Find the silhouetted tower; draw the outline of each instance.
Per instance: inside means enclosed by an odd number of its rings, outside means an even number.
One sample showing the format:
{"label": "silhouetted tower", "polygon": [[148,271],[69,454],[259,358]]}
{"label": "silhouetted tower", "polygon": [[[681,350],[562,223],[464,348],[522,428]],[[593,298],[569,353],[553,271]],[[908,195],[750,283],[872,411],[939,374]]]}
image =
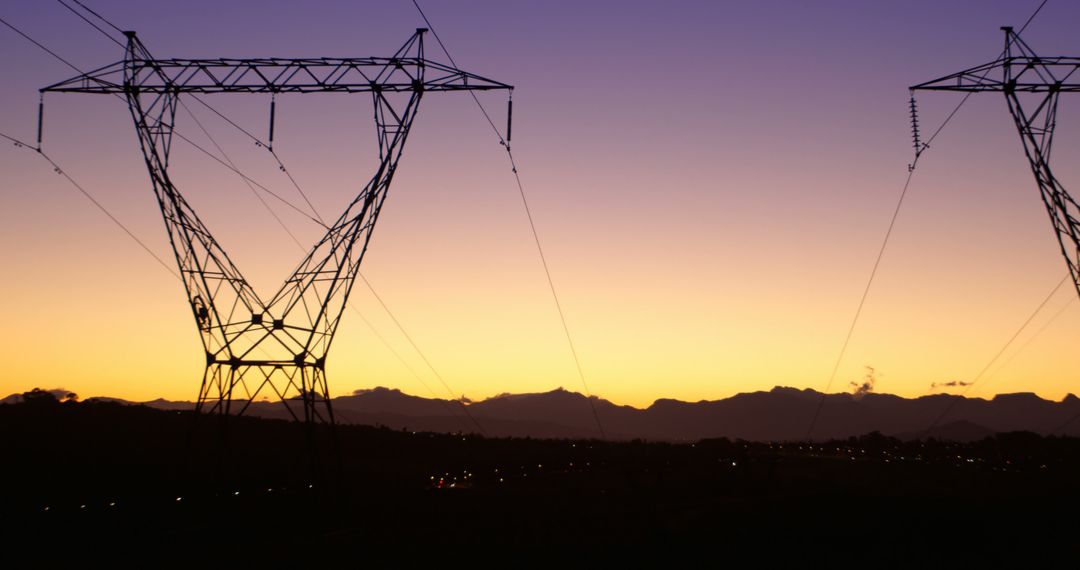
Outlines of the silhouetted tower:
{"label": "silhouetted tower", "polygon": [[[260,394],[279,398],[295,420],[334,422],[324,370],[327,355],[423,95],[435,91],[511,90],[511,86],[425,59],[423,39],[426,29],[420,29],[391,57],[282,59],[154,59],[133,32],[127,32],[125,60],[41,89],[45,92],[120,94],[128,103],[149,174],[205,351],[206,369],[198,397],[197,412],[241,415]],[[373,103],[380,164],[370,180],[335,220],[326,225],[326,232],[269,301],[257,295],[170,178],[168,166],[178,101],[181,94],[238,93],[256,94],[321,93],[369,93]]]}
{"label": "silhouetted tower", "polygon": [[1024,146],[1025,151],[1078,294],[1080,289],[1080,207],[1055,177],[1050,167],[1050,161],[1059,95],[1066,92],[1080,92],[1080,78],[1074,77],[1080,69],[1080,57],[1040,57],[1009,27],[1005,27],[1005,49],[1000,58],[989,63],[911,87],[911,91],[920,90],[976,92],[999,92],[1004,94]]}

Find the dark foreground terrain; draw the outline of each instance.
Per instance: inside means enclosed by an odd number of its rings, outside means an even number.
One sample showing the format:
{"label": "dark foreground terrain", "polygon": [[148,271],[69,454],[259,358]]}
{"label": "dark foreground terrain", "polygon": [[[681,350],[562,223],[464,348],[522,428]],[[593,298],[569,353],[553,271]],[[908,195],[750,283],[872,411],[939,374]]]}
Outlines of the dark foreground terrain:
{"label": "dark foreground terrain", "polygon": [[1080,551],[1080,439],[1008,432],[968,444],[934,441],[903,442],[876,434],[824,443],[750,442],[716,439],[687,444],[489,438],[350,426],[309,431],[302,425],[267,419],[230,418],[224,430],[218,418],[109,403],[43,401],[0,405],[2,485],[0,489],[4,552],[47,565],[93,560],[150,567],[249,559],[281,564],[292,561],[336,560],[351,566],[411,567],[436,561],[442,565],[559,566],[661,565],[747,566],[868,564],[881,565],[984,561],[1075,567]]}

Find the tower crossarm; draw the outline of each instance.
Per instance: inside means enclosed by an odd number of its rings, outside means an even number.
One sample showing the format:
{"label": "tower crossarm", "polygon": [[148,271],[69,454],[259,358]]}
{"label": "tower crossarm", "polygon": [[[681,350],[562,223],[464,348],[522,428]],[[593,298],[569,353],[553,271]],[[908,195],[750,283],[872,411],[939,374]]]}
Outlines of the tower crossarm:
{"label": "tower crossarm", "polygon": [[1062,93],[1080,92],[1080,57],[1040,57],[1010,27],[1005,27],[1005,48],[998,60],[931,81],[912,86],[911,90],[979,92],[999,92],[1004,94],[1045,207],[1076,290],[1080,295],[1080,204],[1066,189],[1050,168],[1059,98]]}
{"label": "tower crossarm", "polygon": [[[429,60],[414,53],[406,54],[425,30],[420,29],[399,53],[389,57],[341,58],[159,59],[136,57],[115,63],[43,88],[42,92],[57,92],[123,94],[133,87],[143,94],[168,93],[210,94],[215,93],[326,93],[511,90],[512,86],[467,72],[452,66]],[[125,85],[125,69],[140,80],[136,85]]]}
{"label": "tower crossarm", "polygon": [[1003,92],[1008,91],[1038,93],[1061,92],[1080,92],[1080,57],[1038,57],[1014,56],[1007,58],[1001,58],[995,61],[910,87],[911,90],[976,92]]}
{"label": "tower crossarm", "polygon": [[[119,95],[127,102],[192,312],[205,346],[206,368],[196,410],[229,413],[232,400],[242,400],[239,415],[260,396],[276,395],[295,419],[333,421],[325,375],[326,358],[424,94],[443,91],[511,90],[511,86],[424,58],[424,29],[418,29],[391,57],[279,59],[162,59],[154,58],[133,32],[124,32],[128,40],[124,60],[44,88],[40,91]],[[375,173],[335,219],[324,220],[312,206],[312,213],[327,230],[273,296],[265,302],[254,291],[172,179],[169,169],[177,107],[182,97],[216,93],[271,94],[270,133],[267,148],[273,149],[274,94],[319,92],[364,93],[371,98],[379,159]],[[302,404],[302,413],[292,410],[298,398]]]}
{"label": "tower crossarm", "polygon": [[1045,57],[1037,55],[1010,27],[1003,27],[1006,37],[1005,49],[996,60],[930,81],[911,86],[910,90],[977,92],[1037,93],[1080,92],[1080,57]]}

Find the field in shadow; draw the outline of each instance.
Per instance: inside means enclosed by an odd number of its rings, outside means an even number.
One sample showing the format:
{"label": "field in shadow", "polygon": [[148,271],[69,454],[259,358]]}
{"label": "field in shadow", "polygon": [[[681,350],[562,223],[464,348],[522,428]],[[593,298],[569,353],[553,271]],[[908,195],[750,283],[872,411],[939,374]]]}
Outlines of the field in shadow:
{"label": "field in shadow", "polygon": [[[3,522],[9,543],[48,557],[200,560],[214,553],[274,560],[348,559],[398,567],[432,557],[519,566],[550,558],[565,564],[619,560],[662,562],[707,551],[718,564],[736,553],[754,552],[763,563],[812,557],[815,562],[868,562],[1015,557],[1028,562],[1078,554],[1076,509],[1080,504],[1080,440],[1019,432],[1000,434],[975,442],[902,441],[877,434],[826,442],[753,442],[712,439],[689,444],[502,438],[417,432],[360,426],[320,427],[311,432],[300,424],[256,418],[196,418],[192,413],[97,402],[41,401],[0,405]],[[585,558],[562,558],[583,551]]]}

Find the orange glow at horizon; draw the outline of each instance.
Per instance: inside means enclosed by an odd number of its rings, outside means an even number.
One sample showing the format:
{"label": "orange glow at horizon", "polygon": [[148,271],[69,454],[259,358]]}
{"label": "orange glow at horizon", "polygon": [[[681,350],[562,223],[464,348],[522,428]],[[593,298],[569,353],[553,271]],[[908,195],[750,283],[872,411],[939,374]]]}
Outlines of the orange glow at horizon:
{"label": "orange glow at horizon", "polygon": [[[963,26],[963,43],[943,35],[911,51],[909,30],[922,23],[908,8],[879,6],[830,24],[839,39],[803,54],[809,35],[802,18],[827,18],[805,7],[777,17],[743,5],[746,28],[707,33],[720,8],[701,3],[697,17],[644,18],[658,7],[626,8],[649,27],[605,26],[589,9],[571,22],[523,6],[531,26],[461,43],[461,67],[515,84],[514,153],[590,391],[615,403],[644,408],[657,399],[711,400],[782,385],[824,391],[911,160],[904,86],[992,58],[1000,44],[983,26],[1014,13],[984,14]],[[332,396],[381,385],[424,397],[481,399],[505,392],[583,391],[504,154],[469,97],[431,94],[423,103],[361,270],[454,392],[448,394],[362,282],[358,280],[326,363]],[[870,365],[879,373],[874,391],[912,397],[942,392],[931,384],[974,379],[1067,271],[1002,100],[975,96],[923,158],[831,392],[847,392]],[[39,387],[140,401],[195,399],[205,360],[180,284],[27,149],[0,148],[0,261],[6,266],[0,308],[1,397]],[[167,263],[174,264],[125,107],[111,97],[49,96],[45,145],[51,155]],[[374,144],[368,98],[279,96],[275,148],[324,216],[334,215],[370,177]],[[178,186],[260,294],[272,292],[303,254],[234,174],[177,140],[171,167]],[[1054,401],[1079,390],[1080,301],[1067,282],[967,396],[1029,391]],[[146,22],[146,33],[165,56],[373,52],[395,46],[416,15],[387,9],[395,30],[367,21],[311,38],[274,42],[260,36],[204,46]],[[191,107],[246,174],[291,200],[301,200],[265,151],[198,106]],[[46,64],[10,72],[16,78],[0,97],[0,130],[28,127],[38,88],[72,73]],[[1054,169],[1067,188],[1080,188],[1080,97],[1062,102]],[[209,101],[255,133],[266,130],[268,98],[218,96]],[[1078,51],[1063,19],[1044,18],[1031,33],[1036,49]],[[267,200],[305,246],[319,237],[319,229],[271,198]],[[925,123],[940,122],[958,99],[919,95]],[[635,72],[676,88],[615,89]],[[449,35],[475,29],[461,16],[434,10]],[[115,46],[101,45],[79,63],[114,61]],[[0,51],[34,54],[11,34],[0,36]],[[501,123],[505,99],[485,94],[480,97]],[[883,68],[851,85],[871,56],[881,58]],[[202,143],[208,143],[183,111],[177,126]],[[546,52],[535,39],[557,35],[566,45]],[[70,54],[60,30],[43,39]],[[571,48],[588,55],[583,62],[566,62]],[[654,44],[641,47],[642,28]]]}

